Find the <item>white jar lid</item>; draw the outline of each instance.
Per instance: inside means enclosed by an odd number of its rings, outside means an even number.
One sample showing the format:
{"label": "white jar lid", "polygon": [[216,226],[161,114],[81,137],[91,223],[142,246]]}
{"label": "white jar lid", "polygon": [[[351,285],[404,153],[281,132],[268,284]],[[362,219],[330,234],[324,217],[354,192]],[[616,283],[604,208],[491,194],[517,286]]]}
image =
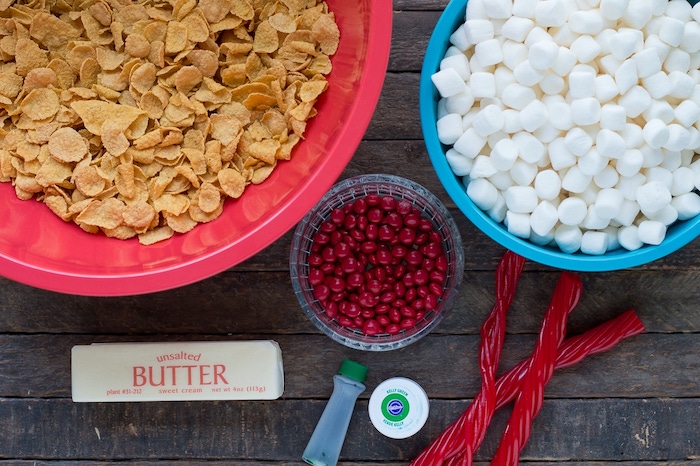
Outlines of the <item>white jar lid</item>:
{"label": "white jar lid", "polygon": [[387,437],[398,439],[410,437],[419,431],[427,420],[429,412],[429,400],[425,392],[420,385],[408,378],[396,377],[384,381],[375,388],[370,398],[368,407],[370,419],[377,430]]}

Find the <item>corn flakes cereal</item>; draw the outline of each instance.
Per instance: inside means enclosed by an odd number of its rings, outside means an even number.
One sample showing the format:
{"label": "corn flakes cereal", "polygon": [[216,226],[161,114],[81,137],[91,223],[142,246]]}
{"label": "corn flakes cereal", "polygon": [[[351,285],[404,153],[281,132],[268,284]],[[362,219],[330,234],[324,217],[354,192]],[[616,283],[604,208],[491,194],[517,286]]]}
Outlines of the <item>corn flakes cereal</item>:
{"label": "corn flakes cereal", "polygon": [[292,159],[293,148],[303,139],[307,120],[316,115],[315,104],[328,86],[326,77],[332,70],[331,56],[336,52],[341,36],[334,17],[323,0],[173,0],[117,1],[89,0],[81,2],[18,0],[0,0],[0,117],[0,182],[12,182],[18,199],[40,199],[55,215],[89,232],[124,240],[135,237],[146,246],[192,230],[197,224],[214,220],[222,213],[226,199],[242,197],[248,185],[265,182],[280,161]]}

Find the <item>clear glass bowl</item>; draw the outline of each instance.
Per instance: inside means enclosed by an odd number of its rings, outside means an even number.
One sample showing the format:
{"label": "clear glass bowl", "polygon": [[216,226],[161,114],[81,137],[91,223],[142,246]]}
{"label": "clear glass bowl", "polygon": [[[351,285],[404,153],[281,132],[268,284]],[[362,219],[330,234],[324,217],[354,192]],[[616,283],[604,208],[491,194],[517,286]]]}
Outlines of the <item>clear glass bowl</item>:
{"label": "clear glass bowl", "polygon": [[[456,297],[458,288],[463,276],[464,262],[464,252],[460,233],[451,215],[438,198],[419,184],[397,176],[381,174],[373,174],[349,178],[334,185],[296,227],[290,254],[290,271],[293,288],[300,305],[311,321],[321,330],[335,341],[351,348],[370,351],[384,351],[402,348],[418,340],[434,329],[450,310]],[[442,237],[443,249],[448,260],[447,278],[436,308],[430,311],[411,328],[392,335],[388,334],[366,335],[359,330],[341,326],[336,319],[328,317],[322,304],[314,296],[312,287],[308,280],[309,266],[308,259],[315,234],[323,222],[329,219],[333,209],[367,196],[369,194],[389,195],[398,200],[408,199],[413,206],[421,211],[423,217],[431,220],[435,229]]]}

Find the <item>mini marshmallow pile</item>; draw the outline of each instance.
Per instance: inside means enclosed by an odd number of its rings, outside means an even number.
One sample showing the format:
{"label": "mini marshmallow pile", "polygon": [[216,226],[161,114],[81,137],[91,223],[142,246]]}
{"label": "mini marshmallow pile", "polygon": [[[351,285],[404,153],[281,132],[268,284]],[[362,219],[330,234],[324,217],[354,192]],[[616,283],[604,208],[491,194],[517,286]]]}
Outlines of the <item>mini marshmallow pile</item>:
{"label": "mini marshmallow pile", "polygon": [[503,222],[510,233],[539,245],[555,245],[564,252],[599,255],[613,249],[636,250],[645,244],[658,245],[665,239],[667,227],[677,220],[688,219],[700,214],[700,163],[697,156],[700,142],[700,3],[693,7],[684,0],[468,0],[465,22],[450,35],[450,46],[431,80],[439,93],[437,131],[440,141],[450,147],[445,156],[455,176],[461,177],[468,196],[496,222]]}

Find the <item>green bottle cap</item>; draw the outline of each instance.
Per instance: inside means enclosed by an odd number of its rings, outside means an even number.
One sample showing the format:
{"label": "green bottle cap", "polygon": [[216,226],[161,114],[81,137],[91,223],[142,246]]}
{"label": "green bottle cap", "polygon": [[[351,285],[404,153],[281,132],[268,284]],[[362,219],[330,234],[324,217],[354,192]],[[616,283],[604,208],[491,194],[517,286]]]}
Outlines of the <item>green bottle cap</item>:
{"label": "green bottle cap", "polygon": [[366,380],[368,369],[367,367],[361,364],[356,362],[349,359],[344,359],[341,365],[339,370],[339,374],[346,376],[362,383]]}

